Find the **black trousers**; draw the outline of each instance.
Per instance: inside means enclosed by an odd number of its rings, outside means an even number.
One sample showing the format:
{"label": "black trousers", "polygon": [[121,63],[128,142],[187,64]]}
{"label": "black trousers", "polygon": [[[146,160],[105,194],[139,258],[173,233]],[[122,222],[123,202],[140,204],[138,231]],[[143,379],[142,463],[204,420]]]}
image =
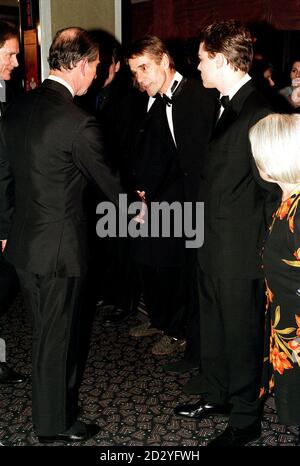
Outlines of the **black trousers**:
{"label": "black trousers", "polygon": [[144,299],[150,320],[153,327],[160,329],[169,336],[180,338],[185,338],[186,334],[186,282],[184,278],[184,267],[155,267],[139,264],[139,268]]}
{"label": "black trousers", "polygon": [[[7,262],[3,256],[1,248],[1,241],[0,243],[0,316],[6,312],[16,295],[18,291],[19,287],[19,283],[17,275],[15,269],[11,264]],[[4,353],[3,360],[7,357]],[[0,362],[3,362],[1,357]],[[0,334],[0,340],[1,338],[1,332]]]}
{"label": "black trousers", "polygon": [[76,419],[78,408],[78,384],[79,336],[82,290],[84,282],[84,278],[62,278],[50,276],[42,276],[18,269],[17,271],[26,304],[32,312],[33,316],[32,381],[32,414],[34,429],[38,435],[54,435],[69,429]]}
{"label": "black trousers", "polygon": [[200,315],[199,308],[200,310],[199,296],[197,284],[197,269],[196,264],[192,264],[189,268],[189,280],[187,288],[188,294],[187,302],[186,325],[186,348],[184,356],[185,360],[197,366],[201,369],[201,348],[200,325]]}
{"label": "black trousers", "polygon": [[19,285],[18,278],[14,267],[9,263],[5,259],[0,249],[0,315],[7,310],[7,309],[16,295],[18,291]]}
{"label": "black trousers", "polygon": [[199,270],[198,284],[199,288],[200,310],[201,356],[202,382],[200,392],[208,402],[219,404],[228,403],[232,405],[229,422],[234,427],[243,428],[249,426],[259,419],[262,406],[258,399],[260,389],[263,359],[264,301],[264,285],[263,280],[240,280],[215,278],[206,274]]}

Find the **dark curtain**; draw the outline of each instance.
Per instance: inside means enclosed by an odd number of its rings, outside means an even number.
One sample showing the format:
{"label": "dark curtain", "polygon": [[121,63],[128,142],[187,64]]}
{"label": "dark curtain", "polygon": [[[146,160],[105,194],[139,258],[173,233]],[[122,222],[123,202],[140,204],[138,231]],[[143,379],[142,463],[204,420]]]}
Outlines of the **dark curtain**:
{"label": "dark curtain", "polygon": [[278,30],[300,30],[300,0],[205,0],[150,0],[140,3],[132,4],[132,38],[135,39],[145,34],[154,34],[164,39],[174,37],[178,37],[185,38],[197,36],[204,26],[216,20],[235,18],[247,23],[266,23]]}

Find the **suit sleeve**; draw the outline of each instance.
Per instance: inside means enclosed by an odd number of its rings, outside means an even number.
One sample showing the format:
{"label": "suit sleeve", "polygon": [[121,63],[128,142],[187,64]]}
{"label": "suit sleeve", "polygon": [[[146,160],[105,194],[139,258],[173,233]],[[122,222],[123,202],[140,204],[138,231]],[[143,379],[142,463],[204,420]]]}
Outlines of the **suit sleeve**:
{"label": "suit sleeve", "polygon": [[104,151],[102,134],[98,124],[94,118],[87,118],[80,126],[73,142],[73,147],[72,149],[74,162],[87,179],[95,183],[103,192],[107,197],[117,205],[119,204],[119,194],[124,193],[124,190],[121,185],[120,180],[118,175],[112,173],[110,167],[105,163],[104,156]]}
{"label": "suit sleeve", "polygon": [[14,185],[13,176],[10,167],[9,161],[5,157],[5,148],[2,131],[2,128],[0,128],[0,240],[7,239],[9,232],[11,224],[11,220],[14,206]]}

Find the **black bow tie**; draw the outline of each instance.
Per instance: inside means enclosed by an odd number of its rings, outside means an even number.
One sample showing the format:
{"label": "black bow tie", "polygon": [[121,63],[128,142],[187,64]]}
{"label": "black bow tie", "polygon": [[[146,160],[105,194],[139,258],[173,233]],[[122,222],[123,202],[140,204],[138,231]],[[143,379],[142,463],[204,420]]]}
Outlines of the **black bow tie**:
{"label": "black bow tie", "polygon": [[166,105],[167,106],[171,106],[172,104],[172,97],[169,97],[165,94],[163,94],[160,96],[163,101]]}
{"label": "black bow tie", "polygon": [[173,94],[175,94],[178,88],[179,88],[177,79],[175,80],[171,88],[172,97],[167,96],[166,94],[161,94],[157,93],[155,97],[160,97],[162,100],[166,105],[167,106],[171,106],[173,102]]}
{"label": "black bow tie", "polygon": [[225,95],[221,97],[219,101],[220,101],[220,103],[224,109],[229,105],[230,100],[228,95]]}

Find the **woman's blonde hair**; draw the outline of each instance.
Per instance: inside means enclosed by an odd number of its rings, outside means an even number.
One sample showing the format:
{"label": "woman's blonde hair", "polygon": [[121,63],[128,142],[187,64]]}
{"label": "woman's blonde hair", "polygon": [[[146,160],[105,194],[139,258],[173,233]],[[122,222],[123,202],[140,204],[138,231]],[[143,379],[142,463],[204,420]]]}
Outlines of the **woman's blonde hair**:
{"label": "woman's blonde hair", "polygon": [[289,183],[300,183],[300,114],[270,114],[256,123],[250,130],[249,134],[253,156],[257,167],[275,181],[279,181]]}

